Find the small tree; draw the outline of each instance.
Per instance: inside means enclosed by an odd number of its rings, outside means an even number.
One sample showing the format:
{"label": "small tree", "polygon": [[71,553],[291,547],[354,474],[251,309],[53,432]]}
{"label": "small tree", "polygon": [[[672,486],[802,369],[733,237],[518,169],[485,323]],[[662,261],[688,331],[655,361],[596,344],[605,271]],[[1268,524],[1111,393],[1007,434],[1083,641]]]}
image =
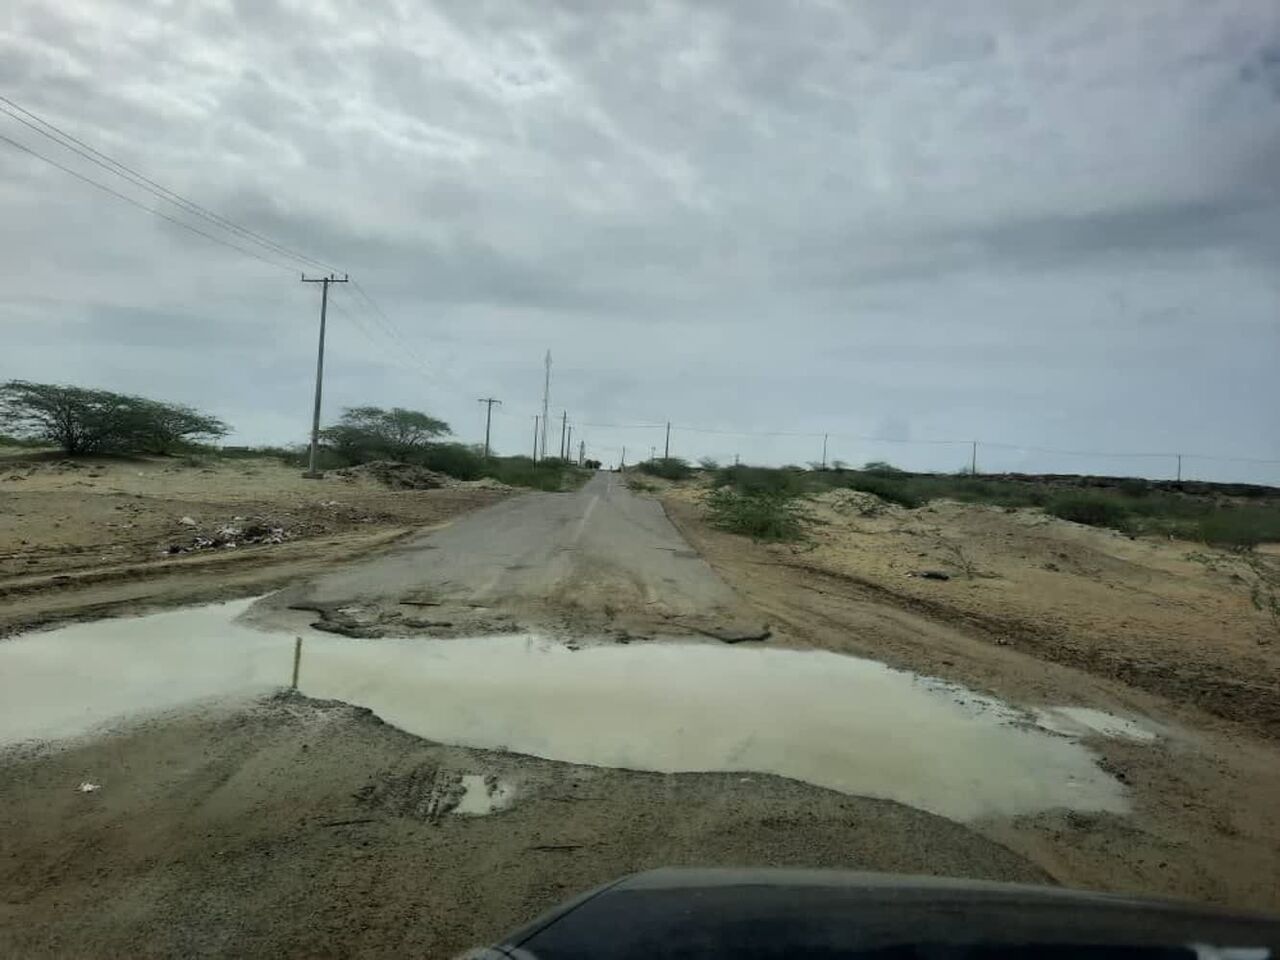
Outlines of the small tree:
{"label": "small tree", "polygon": [[225,436],[229,431],[228,425],[222,421],[184,405],[173,405],[152,401],[141,401],[141,408],[137,412],[137,435],[143,446],[150,453],[167,454],[188,443],[200,440],[213,440]]}
{"label": "small tree", "polygon": [[174,405],[104,390],[13,380],[0,385],[0,414],[4,419],[6,431],[25,437],[39,438],[56,444],[69,456],[110,450],[129,451],[167,452],[180,443],[198,438],[217,438],[229,432],[226,424],[186,406]]}
{"label": "small tree", "polygon": [[451,431],[447,423],[422,412],[397,407],[389,410],[371,405],[345,409],[338,424],[322,431],[325,440],[342,456],[353,462],[380,457],[402,460],[415,459],[414,455],[422,452],[438,437],[448,435]]}

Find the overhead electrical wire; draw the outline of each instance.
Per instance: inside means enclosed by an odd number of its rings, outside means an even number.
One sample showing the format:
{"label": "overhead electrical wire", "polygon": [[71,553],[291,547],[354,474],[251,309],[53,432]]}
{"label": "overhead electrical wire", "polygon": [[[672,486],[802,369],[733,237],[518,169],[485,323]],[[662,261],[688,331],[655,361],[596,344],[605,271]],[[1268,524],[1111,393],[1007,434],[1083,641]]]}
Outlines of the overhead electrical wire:
{"label": "overhead electrical wire", "polygon": [[[104,169],[129,181],[153,195],[211,223],[272,251],[299,262],[333,272],[342,272],[332,265],[294,250],[216,213],[159,183],[120,161],[104,153],[4,96],[0,94],[0,110],[36,132]],[[31,119],[18,115],[15,110]]]}
{"label": "overhead electrical wire", "polygon": [[[327,262],[300,252],[217,213],[161,184],[132,167],[112,157],[7,97],[0,95],[0,111],[53,142],[162,201],[277,256],[289,259],[300,265],[319,268],[334,273],[345,272]],[[0,134],[0,140],[78,179],[134,206],[206,239],[277,268],[294,272],[295,268],[166,213],[79,172],[15,140]],[[400,330],[367,290],[352,278],[364,303],[357,309],[373,311],[370,316],[396,346],[426,371],[427,365]]]}
{"label": "overhead electrical wire", "polygon": [[279,269],[296,272],[293,267],[275,261],[225,239],[215,236],[188,223],[147,205],[109,186],[84,175],[0,133],[0,140],[84,182],[158,217],[211,241],[235,250],[244,255],[268,264]]}

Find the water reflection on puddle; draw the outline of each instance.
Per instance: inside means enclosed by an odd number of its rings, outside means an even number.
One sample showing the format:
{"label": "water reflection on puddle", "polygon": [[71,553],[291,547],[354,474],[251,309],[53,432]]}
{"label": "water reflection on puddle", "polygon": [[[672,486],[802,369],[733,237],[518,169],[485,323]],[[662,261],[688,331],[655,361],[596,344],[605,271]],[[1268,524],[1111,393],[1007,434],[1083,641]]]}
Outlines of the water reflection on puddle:
{"label": "water reflection on puddle", "polygon": [[[1028,715],[959,687],[864,660],[821,651],[737,648],[710,644],[646,644],[569,648],[544,638],[516,635],[458,640],[353,640],[310,632],[305,639],[300,686],[304,694],[367,706],[389,723],[429,739],[593,765],[659,771],[755,771],[779,774],[848,793],[891,799],[960,820],[1054,808],[1124,812],[1125,788],[1097,767],[1093,754],[1073,738],[1084,730],[1048,732],[1030,725]],[[220,696],[252,695],[288,684],[294,635],[264,633],[232,621],[251,601],[81,625],[0,642],[0,742],[80,734],[109,719]],[[483,784],[471,784],[462,802],[480,807],[494,799]]]}
{"label": "water reflection on puddle", "polygon": [[468,774],[461,777],[462,794],[452,812],[456,814],[476,816],[482,816],[504,808],[512,801],[512,791],[510,786],[495,778],[476,774]]}

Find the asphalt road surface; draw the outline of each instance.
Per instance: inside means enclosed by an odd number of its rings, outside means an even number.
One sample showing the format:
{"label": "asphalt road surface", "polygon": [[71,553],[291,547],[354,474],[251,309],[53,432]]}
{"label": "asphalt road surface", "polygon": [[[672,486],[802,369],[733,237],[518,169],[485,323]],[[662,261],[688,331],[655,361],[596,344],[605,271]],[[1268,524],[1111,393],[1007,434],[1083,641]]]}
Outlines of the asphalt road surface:
{"label": "asphalt road surface", "polygon": [[527,493],[466,516],[444,528],[411,539],[393,551],[283,592],[266,604],[271,611],[283,606],[319,612],[318,627],[356,636],[419,635],[458,636],[532,628],[585,636],[602,631],[640,636],[706,634],[730,641],[763,637],[766,625],[745,611],[739,599],[677,532],[656,500],[633,495],[619,475],[600,471],[578,491],[567,493]]}

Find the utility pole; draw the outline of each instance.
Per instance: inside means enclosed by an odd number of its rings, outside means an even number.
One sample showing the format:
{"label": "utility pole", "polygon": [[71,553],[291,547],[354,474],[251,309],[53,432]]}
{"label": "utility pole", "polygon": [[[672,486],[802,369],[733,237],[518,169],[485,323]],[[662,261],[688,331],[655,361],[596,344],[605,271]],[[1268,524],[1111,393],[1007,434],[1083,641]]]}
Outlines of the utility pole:
{"label": "utility pole", "polygon": [[348,274],[339,280],[334,274],[319,278],[307,278],[304,273],[301,277],[302,282],[320,282],[322,286],[322,299],[320,315],[319,341],[312,427],[311,434],[308,471],[303,474],[304,478],[318,479],[322,476],[317,467],[319,425],[320,421],[327,307],[329,284],[348,282]]}
{"label": "utility pole", "polygon": [[823,438],[823,447],[822,454],[821,469],[825,472],[827,465],[827,457],[828,435],[824,433]]}
{"label": "utility pole", "polygon": [[537,459],[539,434],[539,425],[540,417],[536,414],[534,417],[534,424],[533,447],[532,458],[536,464]]}
{"label": "utility pole", "polygon": [[1182,478],[1182,455],[1177,453],[1177,482],[1181,482]]}
{"label": "utility pole", "polygon": [[626,455],[626,448],[627,447],[623,446],[619,463],[619,472],[625,472],[626,463],[625,459]]}
{"label": "utility pole", "polygon": [[585,459],[585,441],[580,441],[578,460],[578,466],[582,466]]}
{"label": "utility pole", "polygon": [[670,438],[671,424],[669,420],[666,425],[666,437],[664,449],[664,460],[670,459],[669,458]]}
{"label": "utility pole", "polygon": [[977,441],[971,441],[972,446],[971,461],[971,476],[976,477],[977,473],[976,466],[976,459],[978,443]]}
{"label": "utility pole", "polygon": [[570,447],[566,445],[567,443],[566,433],[567,429],[567,411],[562,411],[562,432],[560,444],[560,459],[567,460],[569,455]]}
{"label": "utility pole", "polygon": [[490,440],[492,408],[495,403],[501,405],[503,401],[493,398],[480,398],[478,402],[487,404],[486,421],[484,448],[484,459],[487,461],[490,455]]}
{"label": "utility pole", "polygon": [[572,447],[571,443],[572,437],[572,427],[567,427],[567,431],[563,441],[563,459],[568,460],[572,455]]}
{"label": "utility pole", "polygon": [[734,463],[735,467],[740,465],[740,459],[739,454],[735,453],[735,459]]}
{"label": "utility pole", "polygon": [[655,459],[656,455],[656,448],[651,444],[651,453],[650,460],[651,462]]}
{"label": "utility pole", "polygon": [[547,446],[547,436],[549,421],[549,390],[552,364],[551,353],[548,348],[545,357],[545,373],[543,407],[541,426],[541,455],[545,459]]}

